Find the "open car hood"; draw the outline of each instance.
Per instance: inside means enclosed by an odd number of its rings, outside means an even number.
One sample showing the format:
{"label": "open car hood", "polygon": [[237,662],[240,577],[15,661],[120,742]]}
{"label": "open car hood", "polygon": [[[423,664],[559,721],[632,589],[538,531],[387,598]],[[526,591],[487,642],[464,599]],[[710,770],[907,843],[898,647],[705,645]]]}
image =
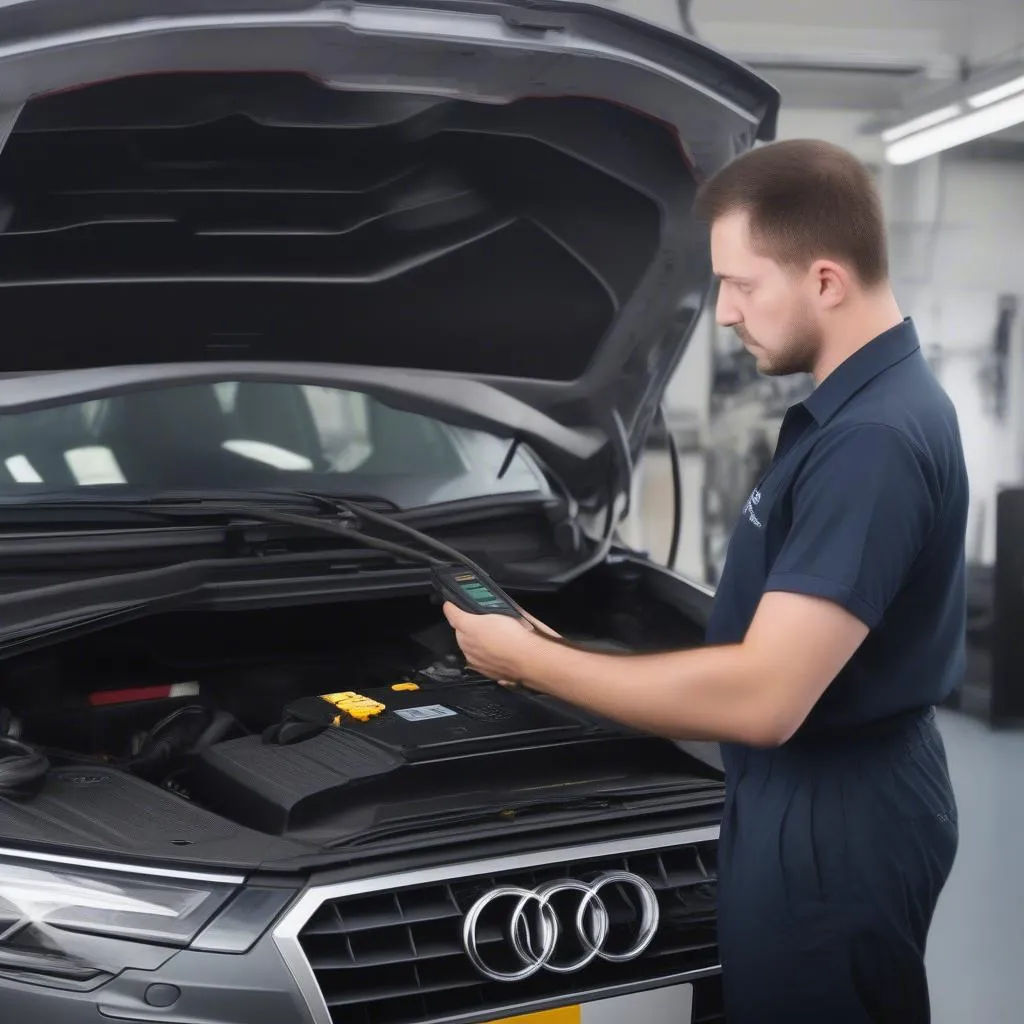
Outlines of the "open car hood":
{"label": "open car hood", "polygon": [[474,0],[311,4],[287,0],[105,0],[88,5],[28,0],[0,8],[0,139],[0,273],[6,339],[0,354],[0,409],[27,408],[179,380],[268,378],[325,381],[364,387],[391,402],[524,438],[554,467],[579,499],[607,495],[609,473],[621,490],[711,287],[706,235],[690,212],[697,183],[741,152],[774,135],[778,96],[766,82],[693,39],[651,26],[620,11],[571,2],[503,3]]}

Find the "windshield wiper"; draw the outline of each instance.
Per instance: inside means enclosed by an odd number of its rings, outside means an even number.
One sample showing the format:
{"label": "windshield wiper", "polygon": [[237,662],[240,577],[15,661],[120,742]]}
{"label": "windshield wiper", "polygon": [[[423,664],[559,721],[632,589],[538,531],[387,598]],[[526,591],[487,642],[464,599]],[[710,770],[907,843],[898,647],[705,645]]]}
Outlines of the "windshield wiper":
{"label": "windshield wiper", "polygon": [[[87,501],[82,504],[94,509],[142,512],[165,521],[198,517],[201,512],[208,523],[211,516],[227,532],[239,527],[251,529],[252,522],[278,524],[307,532],[330,536],[346,547],[374,549],[391,555],[395,560],[432,569],[462,567],[486,576],[469,557],[426,534],[358,502],[324,495],[286,495],[312,503],[310,512],[303,514],[272,507],[267,501],[243,501],[234,494],[224,498],[208,496],[186,500],[167,497],[132,500]],[[112,621],[140,614],[146,607],[177,604],[210,584],[232,559],[222,557],[210,559],[170,560],[166,563],[137,570],[98,571],[94,574],[0,592],[0,604],[5,610],[4,626],[0,631],[0,645],[32,643],[55,630],[73,629],[100,616]],[[360,529],[364,520],[399,533],[417,545],[397,542]]]}
{"label": "windshield wiper", "polygon": [[[485,575],[484,570],[463,553],[426,533],[399,520],[394,513],[384,513],[370,507],[367,501],[308,491],[247,490],[239,492],[169,492],[147,497],[55,498],[37,503],[34,508],[38,509],[133,513],[163,520],[234,517],[266,523],[285,525],[386,552],[401,560],[434,567],[457,565]],[[399,534],[415,543],[417,547],[385,539],[363,529],[365,522]],[[275,505],[306,506],[310,512],[295,512]],[[0,523],[4,508],[0,504]]]}
{"label": "windshield wiper", "polygon": [[[273,506],[283,506],[311,511],[335,511],[336,496],[272,489],[256,489],[204,490],[175,489],[149,494],[125,493],[119,495],[107,493],[87,494],[60,492],[36,495],[28,502],[22,497],[12,500],[0,496],[0,519],[20,513],[30,517],[42,510],[49,512],[125,512],[158,517],[166,515],[175,517],[186,512],[196,515],[224,510],[225,506],[253,506],[267,503]],[[368,496],[348,499],[363,507],[370,502],[397,510],[390,502]]]}
{"label": "windshield wiper", "polygon": [[[176,519],[210,515],[243,519],[295,527],[307,531],[329,535],[344,541],[386,552],[400,559],[430,566],[447,565],[453,559],[460,563],[465,561],[464,556],[426,534],[371,509],[359,502],[301,492],[289,492],[286,496],[276,492],[247,492],[241,496],[230,492],[223,495],[204,494],[189,498],[166,496],[136,500],[115,501],[99,507],[141,512],[159,517]],[[442,549],[448,561],[404,544],[399,544],[360,530],[360,518],[391,528],[428,548]],[[283,504],[295,504],[295,498],[305,499],[313,509],[319,508],[321,514],[301,513],[273,507],[265,501],[271,497]],[[97,504],[88,503],[87,507],[97,509]]]}

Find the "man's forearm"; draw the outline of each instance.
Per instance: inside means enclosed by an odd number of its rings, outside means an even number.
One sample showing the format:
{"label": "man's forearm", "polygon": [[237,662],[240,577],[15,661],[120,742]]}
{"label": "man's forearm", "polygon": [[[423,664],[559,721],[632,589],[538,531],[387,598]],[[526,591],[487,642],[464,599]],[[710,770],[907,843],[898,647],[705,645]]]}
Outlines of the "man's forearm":
{"label": "man's forearm", "polygon": [[521,680],[530,687],[634,728],[675,739],[712,739],[773,746],[785,738],[768,680],[742,644],[649,655],[620,655],[592,652],[537,636],[524,651]]}

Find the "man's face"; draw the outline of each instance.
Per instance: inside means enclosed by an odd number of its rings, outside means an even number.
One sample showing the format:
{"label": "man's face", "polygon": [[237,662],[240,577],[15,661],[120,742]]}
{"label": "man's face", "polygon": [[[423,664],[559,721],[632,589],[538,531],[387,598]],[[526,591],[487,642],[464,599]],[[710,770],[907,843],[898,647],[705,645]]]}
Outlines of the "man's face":
{"label": "man's face", "polygon": [[822,344],[822,331],[814,301],[815,285],[810,273],[783,266],[755,251],[751,243],[746,212],[734,212],[715,220],[711,230],[711,253],[714,272],[721,282],[715,317],[720,325],[733,328],[749,352],[754,355],[759,373],[776,376],[813,371]]}

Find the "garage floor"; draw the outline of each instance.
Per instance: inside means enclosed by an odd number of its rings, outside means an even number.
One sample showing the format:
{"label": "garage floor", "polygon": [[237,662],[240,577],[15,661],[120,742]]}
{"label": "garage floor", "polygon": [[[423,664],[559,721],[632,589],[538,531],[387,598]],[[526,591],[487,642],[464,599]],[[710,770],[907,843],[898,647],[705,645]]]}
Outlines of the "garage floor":
{"label": "garage floor", "polygon": [[[1024,731],[994,732],[979,720],[956,712],[941,711],[940,718],[960,809],[960,846],[954,870],[939,906],[931,934],[928,960],[933,1000],[933,1024],[1021,1024],[1024,1020]],[[653,557],[664,560],[671,528],[672,497],[667,457],[654,451],[644,460],[634,532],[627,534],[631,543],[647,547]],[[684,481],[686,513],[678,569],[700,579],[701,460],[698,456],[685,459]]]}
{"label": "garage floor", "polygon": [[933,1024],[1020,1024],[1024,1019],[1024,751],[1024,731],[994,733],[982,722],[954,712],[941,712],[941,723],[960,811],[960,846],[957,862],[938,909],[931,936],[928,962],[934,1009]]}

